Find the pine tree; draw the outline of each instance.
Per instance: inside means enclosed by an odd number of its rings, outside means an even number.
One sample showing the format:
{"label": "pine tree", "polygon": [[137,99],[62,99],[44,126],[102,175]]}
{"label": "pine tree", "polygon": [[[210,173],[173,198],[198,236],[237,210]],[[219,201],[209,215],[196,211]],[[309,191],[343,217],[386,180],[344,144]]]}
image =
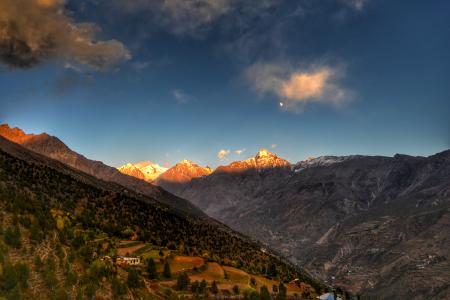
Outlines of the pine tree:
{"label": "pine tree", "polygon": [[151,279],[156,279],[158,276],[155,262],[154,262],[153,258],[150,258],[147,262],[147,267],[148,277]]}
{"label": "pine tree", "polygon": [[213,294],[217,294],[219,291],[215,280],[214,280],[211,285],[211,291]]}
{"label": "pine tree", "polygon": [[207,283],[205,279],[203,279],[200,284],[199,288],[199,292],[202,293],[204,293],[206,289],[207,285]]}
{"label": "pine tree", "polygon": [[278,272],[275,264],[274,263],[270,263],[268,267],[268,268],[267,272],[269,277],[274,278],[278,275]]}
{"label": "pine tree", "polygon": [[139,275],[136,269],[132,268],[131,267],[128,271],[128,276],[127,281],[128,287],[132,288],[136,288],[141,286]]}
{"label": "pine tree", "polygon": [[194,281],[191,285],[191,292],[194,294],[196,294],[200,292],[199,289],[200,291],[200,284],[198,280]]}
{"label": "pine tree", "polygon": [[3,278],[4,282],[3,281],[3,286],[7,291],[11,290],[16,286],[19,281],[19,275],[18,275],[16,270],[12,264],[7,263],[4,268],[3,274]]}
{"label": "pine tree", "polygon": [[5,243],[15,248],[19,249],[21,246],[21,236],[19,227],[15,226],[13,227],[8,227],[5,232],[4,235],[4,239]]}
{"label": "pine tree", "polygon": [[164,263],[163,276],[166,278],[170,278],[172,277],[169,263],[167,261]]}
{"label": "pine tree", "polygon": [[272,288],[273,293],[276,293],[274,294],[278,293],[278,287],[275,283]]}
{"label": "pine tree", "polygon": [[268,289],[267,286],[263,285],[262,287],[261,285],[260,292],[260,299],[263,300],[271,300],[271,297]]}
{"label": "pine tree", "polygon": [[125,283],[120,280],[117,276],[114,276],[112,279],[111,283],[113,291],[113,293],[115,296],[119,296],[123,295],[127,293],[127,287]]}
{"label": "pine tree", "polygon": [[239,295],[240,293],[240,291],[239,286],[235,285],[233,287],[233,291],[235,295]]}
{"label": "pine tree", "polygon": [[281,281],[278,288],[278,293],[276,299],[277,300],[285,300],[287,297],[287,290],[283,283]]}
{"label": "pine tree", "polygon": [[186,272],[184,272],[180,274],[177,279],[177,285],[176,285],[178,290],[185,290],[188,286],[190,282],[189,276],[188,276]]}

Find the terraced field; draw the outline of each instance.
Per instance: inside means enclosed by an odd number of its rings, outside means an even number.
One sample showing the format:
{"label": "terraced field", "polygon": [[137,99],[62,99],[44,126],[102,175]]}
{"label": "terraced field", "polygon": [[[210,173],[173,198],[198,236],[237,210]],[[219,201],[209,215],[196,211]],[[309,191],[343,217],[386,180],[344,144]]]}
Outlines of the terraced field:
{"label": "terraced field", "polygon": [[139,244],[131,246],[127,246],[123,248],[118,248],[117,251],[117,255],[122,256],[130,255],[136,252],[142,248],[145,247],[145,244],[141,243],[142,244]]}
{"label": "terraced field", "polygon": [[170,267],[172,272],[174,273],[178,273],[184,271],[190,271],[194,269],[195,268],[200,268],[205,264],[204,259],[200,257],[180,256],[175,256],[170,263]]}
{"label": "terraced field", "polygon": [[[239,269],[229,266],[223,266],[216,262],[206,262],[203,257],[179,255],[176,251],[156,248],[152,245],[139,242],[129,242],[121,241],[117,253],[125,253],[132,256],[140,256],[145,260],[150,258],[154,259],[158,272],[162,273],[165,259],[169,262],[172,278],[167,280],[149,281],[146,284],[153,289],[155,293],[162,293],[164,289],[175,287],[177,275],[183,272],[187,272],[191,282],[205,280],[210,285],[214,280],[220,290],[232,292],[234,286],[238,286],[241,291],[252,289],[259,290],[262,285],[267,286],[270,292],[273,292],[273,285],[279,285],[278,281],[269,279],[262,276],[253,275]],[[294,283],[285,284],[287,289],[288,295],[301,295],[308,286],[303,285],[298,285]],[[250,284],[254,278],[255,285]],[[160,255],[160,250],[163,255]]]}
{"label": "terraced field", "polygon": [[225,278],[225,274],[223,269],[222,266],[217,263],[213,262],[208,262],[206,265],[206,269],[203,271],[197,274],[190,275],[191,280],[193,281],[197,280],[200,281],[204,279],[205,280],[209,283],[213,281],[223,281]]}

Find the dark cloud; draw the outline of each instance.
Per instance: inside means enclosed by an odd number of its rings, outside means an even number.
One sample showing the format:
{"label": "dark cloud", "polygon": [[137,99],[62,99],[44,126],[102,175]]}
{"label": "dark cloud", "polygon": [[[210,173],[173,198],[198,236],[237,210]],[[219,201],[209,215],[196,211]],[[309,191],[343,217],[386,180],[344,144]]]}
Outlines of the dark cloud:
{"label": "dark cloud", "polygon": [[59,58],[90,66],[99,70],[104,69],[113,64],[130,58],[130,54],[124,45],[117,40],[99,41],[95,40],[96,27],[92,24],[84,23],[78,24],[65,14],[64,0],[0,0],[0,62],[11,67],[20,68],[28,68],[52,58]]}

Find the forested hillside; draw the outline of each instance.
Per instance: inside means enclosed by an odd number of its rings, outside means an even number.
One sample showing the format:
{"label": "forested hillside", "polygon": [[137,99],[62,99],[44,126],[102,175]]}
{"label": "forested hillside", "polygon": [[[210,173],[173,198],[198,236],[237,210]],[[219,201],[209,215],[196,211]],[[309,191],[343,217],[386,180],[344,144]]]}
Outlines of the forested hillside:
{"label": "forested hillside", "polygon": [[[239,268],[251,274],[257,274],[287,282],[295,278],[308,282],[319,289],[319,285],[291,265],[266,251],[261,250],[259,245],[224,226],[211,220],[186,216],[163,205],[124,189],[111,191],[109,185],[52,161],[60,170],[37,161],[47,161],[33,153],[22,152],[34,159],[20,159],[0,150],[0,237],[0,293],[9,299],[32,298],[82,299],[94,295],[134,296],[140,298],[149,296],[148,291],[141,287],[126,285],[128,274],[123,275],[116,267],[99,260],[104,256],[116,253],[118,240],[134,239],[146,242],[162,249],[176,249],[181,255],[200,256],[223,265]],[[8,143],[9,148],[17,147]],[[94,182],[100,182],[97,187]]]}

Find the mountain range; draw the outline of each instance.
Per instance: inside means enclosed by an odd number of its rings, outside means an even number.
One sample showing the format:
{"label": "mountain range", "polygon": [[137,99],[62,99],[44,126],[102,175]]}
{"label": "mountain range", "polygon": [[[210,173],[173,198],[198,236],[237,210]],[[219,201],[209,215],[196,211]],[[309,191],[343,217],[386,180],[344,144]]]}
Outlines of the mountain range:
{"label": "mountain range", "polygon": [[114,167],[110,167],[99,161],[91,160],[72,150],[59,139],[46,133],[36,134],[27,134],[19,128],[12,128],[3,123],[0,127],[0,135],[9,140],[21,145],[30,150],[59,161],[81,171],[94,176],[102,180],[114,182],[142,194],[159,199],[160,201],[185,212],[205,216],[203,212],[186,200],[176,197],[157,186],[149,184],[142,178],[130,176],[122,173]]}
{"label": "mountain range", "polygon": [[[178,276],[180,272],[198,279],[207,277],[210,265],[223,272],[214,277],[223,281],[226,288],[228,282],[236,282],[224,275],[222,267],[230,272],[241,274],[251,274],[264,282],[274,278],[287,283],[298,277],[308,289],[308,295],[325,287],[297,267],[255,241],[214,220],[181,211],[161,202],[161,198],[149,197],[112,182],[105,181],[75,169],[63,163],[25,148],[0,136],[0,297],[7,299],[150,299],[179,299],[169,287],[187,292],[186,287],[174,286],[171,276],[156,270],[151,278],[143,264],[136,269],[111,263],[111,255],[117,256],[124,243],[131,245],[126,249],[134,249],[133,245],[141,245],[140,251],[149,254],[160,252],[158,263],[170,263],[176,268],[176,256],[184,261],[183,268],[172,275]],[[188,261],[207,261],[200,270],[189,266]],[[301,291],[300,286],[290,284],[291,288]],[[207,294],[210,289],[203,288],[202,294]],[[212,288],[211,294],[218,293]]]}
{"label": "mountain range", "polygon": [[450,150],[427,157],[418,157],[399,155],[392,157],[355,155],[349,156],[325,156],[309,159],[293,164],[262,148],[254,157],[219,167],[207,174],[193,177],[189,180],[170,182],[170,176],[159,184],[169,191],[192,202],[210,216],[223,222],[235,229],[266,243],[326,282],[344,287],[352,292],[384,298],[395,298],[399,296],[427,299],[438,296],[450,297],[450,256],[448,251],[450,242]]}
{"label": "mountain range", "polygon": [[209,215],[227,224],[233,228],[266,243],[326,282],[346,288],[355,294],[360,293],[382,299],[412,298],[417,299],[450,298],[450,183],[450,150],[428,157],[416,157],[401,155],[390,157],[372,156],[320,157],[291,165],[284,162],[273,154],[266,154],[263,165],[257,163],[261,156],[261,151],[253,158],[218,168],[208,176],[197,178],[173,188],[166,186],[167,190],[190,201]]}
{"label": "mountain range", "polygon": [[[170,201],[161,196],[160,201],[197,215],[203,215],[199,210],[231,227],[264,243],[270,248],[277,250],[293,262],[330,285],[343,287],[355,294],[361,294],[381,299],[413,298],[418,299],[441,299],[450,298],[450,183],[450,150],[427,157],[418,157],[399,155],[392,157],[355,155],[351,156],[321,156],[293,164],[262,148],[254,157],[212,169],[202,167],[188,160],[183,161],[147,181],[141,169],[152,164],[130,164],[126,169],[127,175],[97,162],[90,161],[67,148],[56,138],[45,135],[41,137],[23,134],[18,130],[2,125],[0,129],[0,134],[32,150],[56,159],[94,176],[108,180],[102,173],[77,162],[87,160],[87,165],[99,165],[112,173],[114,181],[126,179],[124,186],[139,192],[136,186],[147,186],[158,195],[167,195],[164,189],[179,197],[169,196]],[[126,184],[130,180],[137,185]],[[135,169],[141,172],[128,172]]]}

